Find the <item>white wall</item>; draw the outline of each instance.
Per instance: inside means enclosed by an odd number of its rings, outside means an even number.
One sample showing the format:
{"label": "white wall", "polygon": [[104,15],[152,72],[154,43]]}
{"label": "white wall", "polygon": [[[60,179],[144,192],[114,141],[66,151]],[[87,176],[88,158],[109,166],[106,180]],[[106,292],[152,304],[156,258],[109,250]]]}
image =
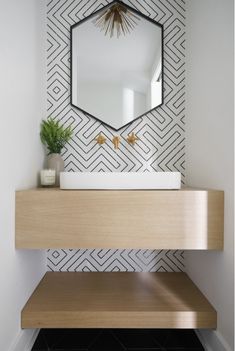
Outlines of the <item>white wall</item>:
{"label": "white wall", "polygon": [[234,177],[233,166],[234,159],[233,148],[234,129],[233,122],[233,99],[234,95],[233,86],[234,71],[233,62],[234,39],[233,34],[233,0],[187,0],[186,33],[187,38],[186,59],[186,181],[189,185],[221,189],[225,190],[225,235],[224,252],[186,252],[186,266],[188,273],[218,311],[218,327],[216,332],[210,331],[203,333],[209,350],[217,351],[228,350],[233,350],[233,268],[233,198],[234,186],[233,181]]}
{"label": "white wall", "polygon": [[16,350],[20,351],[24,350],[24,346],[30,339],[32,332],[25,331],[21,332],[20,327],[20,313],[23,306],[45,271],[45,260],[44,253],[37,251],[31,251],[15,250],[14,243],[14,195],[15,189],[29,188],[35,186],[37,182],[37,171],[42,167],[43,159],[43,152],[39,138],[39,131],[40,119],[45,117],[45,82],[44,59],[43,55],[45,42],[44,33],[44,26],[45,16],[44,7],[46,2],[42,0],[7,0],[1,1],[0,20],[0,124],[1,163],[0,178],[0,301],[0,351]]}

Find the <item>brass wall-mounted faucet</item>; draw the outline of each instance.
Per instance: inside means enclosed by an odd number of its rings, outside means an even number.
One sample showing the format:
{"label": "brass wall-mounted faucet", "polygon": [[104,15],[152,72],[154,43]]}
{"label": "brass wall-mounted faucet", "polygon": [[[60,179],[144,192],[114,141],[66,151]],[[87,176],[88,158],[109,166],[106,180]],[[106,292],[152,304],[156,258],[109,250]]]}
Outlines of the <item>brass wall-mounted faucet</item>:
{"label": "brass wall-mounted faucet", "polygon": [[114,143],[114,148],[117,149],[119,148],[120,141],[120,137],[118,136],[114,136],[112,140],[113,145]]}
{"label": "brass wall-mounted faucet", "polygon": [[[132,133],[128,135],[126,139],[128,143],[134,146],[137,140],[139,140],[139,139],[135,134],[133,131]],[[107,139],[100,133],[95,139],[96,142],[100,145],[105,144]],[[113,136],[112,143],[114,144],[114,148],[117,149],[119,149],[120,141],[120,137],[116,135],[117,136]]]}

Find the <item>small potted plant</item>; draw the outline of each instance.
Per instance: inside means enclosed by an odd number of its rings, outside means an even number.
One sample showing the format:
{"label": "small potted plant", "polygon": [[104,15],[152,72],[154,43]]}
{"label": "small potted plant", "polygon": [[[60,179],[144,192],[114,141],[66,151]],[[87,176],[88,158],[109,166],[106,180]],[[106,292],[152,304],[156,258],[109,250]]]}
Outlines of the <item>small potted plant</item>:
{"label": "small potted plant", "polygon": [[50,169],[56,169],[56,185],[59,186],[59,173],[64,170],[64,162],[61,156],[61,152],[66,143],[71,139],[72,135],[72,131],[71,127],[66,127],[66,128],[59,124],[59,121],[53,120],[50,116],[47,120],[43,120],[41,124],[40,136],[42,143],[48,148],[47,167]]}

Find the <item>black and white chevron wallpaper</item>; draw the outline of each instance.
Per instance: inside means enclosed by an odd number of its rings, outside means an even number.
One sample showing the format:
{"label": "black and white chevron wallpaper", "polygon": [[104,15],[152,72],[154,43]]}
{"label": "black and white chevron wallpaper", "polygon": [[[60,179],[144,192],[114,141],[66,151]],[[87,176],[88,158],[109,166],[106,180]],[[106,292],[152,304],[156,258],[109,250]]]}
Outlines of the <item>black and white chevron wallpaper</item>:
{"label": "black and white chevron wallpaper", "polygon": [[[106,0],[48,0],[47,9],[47,81],[48,115],[58,119],[66,125],[72,125],[74,133],[73,139],[64,150],[63,155],[67,171],[93,171],[108,172],[123,171],[127,172],[150,171],[180,171],[184,180],[184,164],[185,160],[184,139],[185,107],[185,0],[128,0],[124,2],[164,25],[164,105],[147,114],[130,125],[117,132],[75,109],[70,104],[70,26],[110,2]],[[48,270],[57,271],[184,271],[184,260],[182,251],[132,250],[65,250],[61,248],[48,250]],[[127,135],[132,131],[136,133],[139,138],[138,143],[133,147],[126,142]],[[99,147],[94,140],[100,132],[105,135],[108,142]],[[119,150],[114,150],[111,140],[114,135],[118,135],[122,138]]]}

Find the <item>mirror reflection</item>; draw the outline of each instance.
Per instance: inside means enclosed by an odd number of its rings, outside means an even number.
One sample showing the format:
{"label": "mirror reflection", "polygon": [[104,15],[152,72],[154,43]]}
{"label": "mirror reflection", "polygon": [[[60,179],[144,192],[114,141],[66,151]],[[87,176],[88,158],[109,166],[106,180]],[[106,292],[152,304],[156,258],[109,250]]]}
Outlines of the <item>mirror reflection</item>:
{"label": "mirror reflection", "polygon": [[[75,25],[71,27],[72,61],[72,73],[71,77],[72,83],[71,101],[74,106],[89,114],[117,130],[154,108],[162,104],[162,26],[119,2],[115,2]],[[122,7],[113,8],[118,5]]]}

